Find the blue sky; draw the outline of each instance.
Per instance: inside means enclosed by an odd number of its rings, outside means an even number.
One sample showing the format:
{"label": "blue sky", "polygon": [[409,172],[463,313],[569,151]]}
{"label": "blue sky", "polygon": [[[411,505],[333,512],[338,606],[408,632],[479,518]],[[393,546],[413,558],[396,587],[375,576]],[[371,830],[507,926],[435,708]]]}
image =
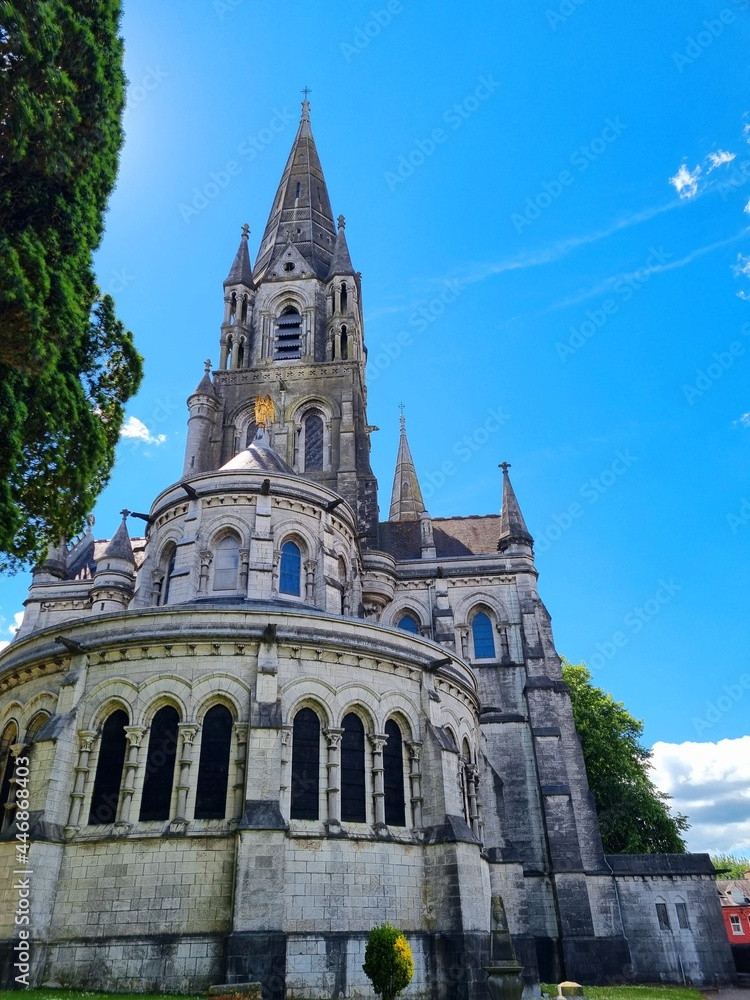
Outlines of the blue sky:
{"label": "blue sky", "polygon": [[[101,286],[111,292],[147,363],[144,387],[128,409],[129,423],[112,481],[95,511],[97,535],[110,536],[122,506],[141,511],[182,471],[187,396],[201,377],[205,357],[217,361],[223,282],[246,221],[255,252],[297,125],[301,87],[310,86],[313,127],[335,213],[346,214],[350,254],[363,275],[369,370],[369,421],[382,429],[373,436],[373,461],[386,513],[397,446],[399,403],[404,401],[411,447],[433,516],[497,512],[501,498],[498,462],[506,460],[537,549],[541,594],[551,612],[559,652],[593,667],[595,679],[645,721],[646,742],[692,749],[661,754],[658,776],[684,810],[702,794],[695,757],[713,760],[713,795],[724,780],[741,806],[719,829],[696,823],[690,845],[750,851],[750,775],[733,775],[750,709],[750,619],[747,614],[750,531],[750,140],[747,0],[663,0],[658,5],[535,0],[477,1],[455,13],[407,0],[274,4],[257,0],[126,0],[123,24],[130,89],[120,174],[97,264]],[[0,611],[6,638],[29,581],[22,577],[0,582]]]}

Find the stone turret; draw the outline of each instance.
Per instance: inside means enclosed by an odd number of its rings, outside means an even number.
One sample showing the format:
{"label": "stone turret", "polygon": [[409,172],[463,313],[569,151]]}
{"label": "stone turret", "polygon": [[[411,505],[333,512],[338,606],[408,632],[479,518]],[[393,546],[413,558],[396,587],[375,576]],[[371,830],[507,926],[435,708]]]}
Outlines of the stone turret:
{"label": "stone turret", "polygon": [[215,467],[213,440],[222,407],[221,401],[217,394],[210,376],[211,361],[206,360],[204,374],[198,385],[187,401],[189,414],[183,478],[187,478]]}
{"label": "stone turret", "polygon": [[219,368],[232,370],[246,367],[250,361],[251,341],[252,307],[254,299],[255,287],[249,255],[248,243],[249,239],[249,227],[246,223],[242,229],[241,241],[229,273],[224,282],[224,316],[221,331]]}
{"label": "stone turret", "polygon": [[527,528],[511,483],[508,472],[511,464],[504,462],[499,466],[503,473],[503,486],[500,531],[500,535],[497,548],[499,552],[504,553],[510,549],[515,554],[533,555],[533,539]]}
{"label": "stone turret", "polygon": [[123,519],[107,547],[102,558],[98,561],[93,583],[90,593],[92,605],[92,611],[96,614],[127,609],[135,589],[135,560],[126,522],[129,511],[122,511]]}

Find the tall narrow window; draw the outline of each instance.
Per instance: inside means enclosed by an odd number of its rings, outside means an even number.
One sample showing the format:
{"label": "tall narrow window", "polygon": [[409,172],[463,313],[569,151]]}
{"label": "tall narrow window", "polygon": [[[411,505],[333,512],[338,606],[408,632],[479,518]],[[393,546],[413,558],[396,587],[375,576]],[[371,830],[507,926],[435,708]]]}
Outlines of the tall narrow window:
{"label": "tall narrow window", "polygon": [[689,929],[689,924],[687,906],[684,902],[677,902],[675,905],[676,912],[680,929]]}
{"label": "tall narrow window", "polygon": [[287,541],[282,546],[281,551],[279,592],[295,596],[300,596],[301,590],[301,551],[298,545],[292,541]]}
{"label": "tall narrow window", "polygon": [[666,903],[660,902],[655,903],[657,916],[660,931],[661,930],[670,930],[670,925],[667,907]]}
{"label": "tall narrow window", "polygon": [[400,617],[397,623],[397,627],[402,630],[415,634],[419,634],[419,624],[413,615],[406,613]]}
{"label": "tall narrow window", "polygon": [[127,713],[123,710],[116,710],[108,716],[102,729],[97,766],[88,821],[90,825],[111,824],[116,820],[119,797],[126,752],[126,739],[125,728],[129,721]]}
{"label": "tall narrow window", "polygon": [[232,366],[233,354],[233,339],[231,335],[227,339],[227,345],[226,368],[227,370],[231,370]]}
{"label": "tall narrow window", "polygon": [[230,305],[230,323],[234,324],[236,320],[237,302],[237,297],[236,292],[233,291],[231,294]]}
{"label": "tall narrow window", "polygon": [[151,724],[140,813],[140,821],[169,819],[178,737],[178,713],[172,706],[165,706],[156,713]]}
{"label": "tall narrow window", "polygon": [[240,368],[244,367],[244,355],[245,349],[244,344],[244,340],[241,339],[239,344],[238,353],[237,363],[237,367]]}
{"label": "tall narrow window", "polygon": [[321,412],[312,409],[304,419],[304,471],[322,471],[324,467],[323,455],[324,435],[324,425]]}
{"label": "tall narrow window", "polygon": [[221,591],[236,590],[238,583],[239,555],[239,541],[235,536],[229,535],[221,539],[216,547],[214,563],[214,580],[213,587],[214,591]]}
{"label": "tall narrow window", "polygon": [[340,587],[340,604],[341,614],[344,615],[348,613],[348,599],[347,576],[347,569],[345,560],[340,556],[337,561],[338,567],[338,575]]}
{"label": "tall narrow window", "polygon": [[10,747],[18,741],[18,731],[15,723],[8,723],[0,739],[0,829],[6,829],[12,820],[13,804],[10,800],[13,787],[12,782],[14,771],[14,759]]}
{"label": "tall narrow window", "polygon": [[348,360],[348,335],[347,328],[344,324],[341,329],[341,360]]}
{"label": "tall narrow window", "polygon": [[365,750],[364,727],[360,718],[355,713],[350,713],[345,716],[342,725],[344,730],[341,747],[341,817],[343,821],[366,822],[365,773]]}
{"label": "tall narrow window", "polygon": [[346,314],[348,310],[348,291],[346,282],[341,282],[341,313]]}
{"label": "tall narrow window", "polygon": [[289,358],[299,358],[301,353],[301,317],[299,312],[292,307],[288,307],[276,320],[274,355],[275,359],[282,360]]}
{"label": "tall narrow window", "polygon": [[161,586],[158,604],[165,605],[168,603],[170,594],[171,580],[175,568],[176,556],[177,551],[176,546],[172,546],[168,554],[166,562],[166,567],[161,582]]}
{"label": "tall narrow window", "polygon": [[479,612],[472,618],[472,630],[474,645],[474,656],[479,659],[484,658],[494,658],[495,654],[495,649],[492,623],[489,617],[484,612]]}
{"label": "tall narrow window", "polygon": [[243,324],[247,324],[248,306],[248,298],[245,294],[242,299],[241,316],[241,321]]}
{"label": "tall narrow window", "polygon": [[468,794],[468,768],[471,762],[471,751],[467,740],[463,740],[460,761],[460,779],[464,816],[467,824],[471,824],[470,810],[470,806]]}
{"label": "tall narrow window", "polygon": [[221,819],[225,818],[233,719],[230,712],[224,705],[216,705],[206,713],[203,722],[196,796],[195,819]]}
{"label": "tall narrow window", "polygon": [[291,804],[290,815],[291,819],[317,820],[319,816],[320,723],[316,713],[308,708],[303,708],[295,716],[293,726],[292,766],[291,783]]}
{"label": "tall narrow window", "polygon": [[389,720],[385,726],[385,733],[388,738],[383,751],[384,782],[385,800],[385,821],[388,826],[406,826],[405,809],[404,778],[402,737],[400,728],[394,720]]}

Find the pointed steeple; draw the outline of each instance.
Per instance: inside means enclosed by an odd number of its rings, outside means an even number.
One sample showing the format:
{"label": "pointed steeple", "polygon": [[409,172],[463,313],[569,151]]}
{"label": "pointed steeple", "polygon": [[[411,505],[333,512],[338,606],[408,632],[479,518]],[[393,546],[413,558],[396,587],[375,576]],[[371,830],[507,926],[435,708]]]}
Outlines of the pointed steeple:
{"label": "pointed steeple", "polygon": [[204,373],[192,395],[201,394],[212,396],[217,396],[216,391],[210,374],[211,366],[211,360],[207,359],[204,363]]}
{"label": "pointed steeple", "polygon": [[328,276],[329,278],[339,275],[346,276],[355,274],[351,260],[345,234],[345,219],[343,215],[339,215],[338,220],[338,231],[335,242],[333,255]]}
{"label": "pointed steeple", "polygon": [[126,521],[131,511],[122,510],[123,518],[114,535],[108,544],[104,554],[103,559],[119,559],[135,565],[135,562],[131,543]]}
{"label": "pointed steeple", "polygon": [[289,239],[309,264],[317,277],[323,281],[328,275],[336,239],[336,232],[327,188],[311,129],[309,113],[310,106],[305,93],[300,124],[283,174],[263,236],[255,268],[256,282],[263,278],[277,255],[283,251]]}
{"label": "pointed steeple", "polygon": [[224,282],[224,287],[236,285],[243,285],[249,288],[254,287],[253,277],[248,248],[249,232],[249,227],[247,223],[242,228],[241,240],[234,261],[227,277]]}
{"label": "pointed steeple", "polygon": [[399,447],[393,485],[389,515],[389,521],[417,521],[424,512],[425,507],[417,476],[406,435],[405,422],[402,409],[400,420],[401,425]]}
{"label": "pointed steeple", "polygon": [[513,545],[525,545],[533,548],[533,539],[527,528],[511,483],[509,477],[508,470],[511,464],[504,462],[498,467],[502,469],[503,477],[503,485],[500,532],[500,537],[498,543],[498,551],[503,552]]}

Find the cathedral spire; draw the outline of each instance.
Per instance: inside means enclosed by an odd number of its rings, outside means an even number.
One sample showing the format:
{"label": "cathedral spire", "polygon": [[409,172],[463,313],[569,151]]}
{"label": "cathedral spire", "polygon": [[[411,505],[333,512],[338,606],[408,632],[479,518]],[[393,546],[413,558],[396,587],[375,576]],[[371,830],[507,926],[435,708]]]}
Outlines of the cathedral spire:
{"label": "cathedral spire", "polygon": [[273,205],[262,239],[255,267],[256,280],[262,279],[290,240],[318,278],[324,280],[328,275],[336,239],[336,232],[327,187],[310,125],[309,102],[305,92],[300,123]]}
{"label": "cathedral spire", "polygon": [[500,535],[498,543],[498,551],[504,552],[513,545],[525,545],[531,548],[533,544],[533,539],[527,528],[509,477],[508,470],[511,464],[504,462],[498,466],[502,469],[503,477],[503,484]]}
{"label": "cathedral spire", "polygon": [[420,487],[406,435],[405,424],[405,419],[403,415],[403,404],[401,404],[402,413],[400,419],[401,431],[389,515],[389,521],[417,521],[424,512],[425,507]]}
{"label": "cathedral spire", "polygon": [[351,260],[345,233],[345,219],[343,215],[339,215],[337,220],[338,224],[338,231],[336,239],[328,277],[341,276],[354,276],[355,272]]}
{"label": "cathedral spire", "polygon": [[243,285],[249,288],[253,287],[253,277],[248,248],[249,232],[249,227],[247,223],[242,227],[241,240],[233,263],[229,273],[224,283],[224,287],[239,285]]}

